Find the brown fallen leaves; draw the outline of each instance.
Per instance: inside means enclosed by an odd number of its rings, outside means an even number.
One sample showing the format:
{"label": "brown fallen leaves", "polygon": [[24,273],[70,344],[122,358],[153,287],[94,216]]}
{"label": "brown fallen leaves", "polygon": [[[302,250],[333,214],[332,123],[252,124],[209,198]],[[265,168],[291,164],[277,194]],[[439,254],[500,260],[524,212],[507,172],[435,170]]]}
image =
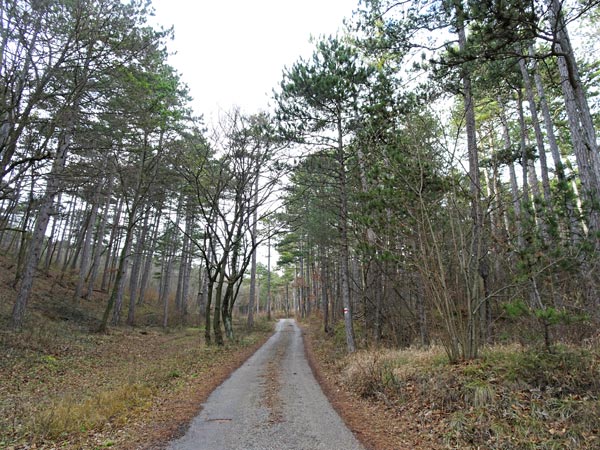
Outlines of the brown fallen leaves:
{"label": "brown fallen leaves", "polygon": [[371,450],[428,449],[437,448],[435,440],[426,434],[422,435],[414,423],[407,423],[406,418],[400,418],[397,410],[393,410],[386,406],[384,402],[375,402],[363,399],[342,383],[340,376],[340,366],[332,356],[331,349],[315,327],[311,326],[305,326],[303,335],[307,357],[312,369],[324,392],[334,407],[346,424],[365,447]]}
{"label": "brown fallen leaves", "polygon": [[288,336],[284,334],[284,337],[278,341],[273,357],[268,361],[263,372],[262,377],[264,381],[262,384],[263,389],[262,396],[262,404],[268,409],[269,413],[268,422],[272,424],[280,423],[284,421],[283,414],[283,403],[280,395],[281,387],[281,367],[287,344]]}

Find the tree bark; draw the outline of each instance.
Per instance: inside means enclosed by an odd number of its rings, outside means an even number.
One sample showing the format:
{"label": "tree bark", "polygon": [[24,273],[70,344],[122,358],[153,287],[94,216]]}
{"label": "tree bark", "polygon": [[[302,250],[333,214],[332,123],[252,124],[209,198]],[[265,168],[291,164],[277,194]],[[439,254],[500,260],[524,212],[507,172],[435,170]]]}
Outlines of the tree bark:
{"label": "tree bark", "polygon": [[344,319],[346,338],[347,351],[352,354],[356,349],[353,323],[349,281],[349,253],[348,230],[348,198],[343,139],[342,119],[340,111],[337,118],[337,146],[336,151],[338,167],[339,198],[340,204],[339,230],[340,234],[340,272],[341,294],[344,311]]}
{"label": "tree bark", "polygon": [[561,78],[561,84],[576,158],[582,185],[589,210],[588,226],[595,243],[599,244],[597,234],[600,230],[600,215],[597,204],[600,200],[600,160],[593,121],[590,112],[584,88],[579,73],[578,67],[564,20],[561,3],[557,0],[548,0],[551,14],[551,25],[555,38],[553,49],[558,57],[557,61]]}
{"label": "tree bark", "polygon": [[[477,336],[478,330],[476,320],[478,316],[476,312],[480,298],[480,278],[484,279],[483,222],[483,214],[480,200],[481,190],[478,149],[476,139],[476,127],[471,75],[467,67],[463,65],[461,69],[462,87],[465,111],[470,187],[471,213],[471,242],[469,270],[470,284],[467,295],[467,312],[468,316],[467,335],[467,348],[463,349],[467,359],[477,358],[479,344]],[[467,42],[465,26],[465,14],[461,0],[454,0],[459,48],[462,53],[467,51]]]}
{"label": "tree bark", "polygon": [[103,274],[101,284],[101,290],[107,293],[110,273],[113,269],[112,265],[113,257],[113,252],[116,252],[116,248],[115,244],[119,231],[119,225],[120,223],[123,205],[123,199],[120,197],[115,206],[115,211],[113,215],[113,220],[110,237],[108,242]]}
{"label": "tree bark", "polygon": [[83,292],[83,288],[88,275],[89,265],[90,267],[91,246],[93,231],[96,225],[97,211],[98,213],[100,199],[97,188],[97,192],[93,200],[88,222],[85,233],[85,237],[82,245],[81,260],[79,270],[79,274],[74,295],[74,300],[78,302],[81,297]]}
{"label": "tree bark", "polygon": [[[255,249],[252,255],[251,260],[250,286],[249,291],[247,326],[248,329],[252,329],[254,325],[254,309],[256,294],[256,289],[257,249]],[[254,186],[254,209],[252,215],[252,223],[251,232],[252,246],[256,246],[258,218],[258,205],[259,183],[259,173],[258,166]]]}
{"label": "tree bark", "polygon": [[33,285],[36,270],[40,260],[46,229],[51,215],[54,198],[60,189],[60,175],[63,173],[71,144],[73,131],[75,124],[75,113],[76,107],[74,107],[67,120],[66,126],[60,137],[56,154],[47,182],[46,189],[40,205],[33,234],[25,262],[19,288],[12,312],[12,326],[18,329],[22,327],[26,309]]}
{"label": "tree bark", "polygon": [[148,230],[148,224],[150,213],[149,209],[144,216],[144,220],[141,228],[139,231],[133,253],[133,258],[129,284],[129,303],[128,314],[126,322],[129,326],[135,326],[135,312],[137,301],[138,285],[140,270],[142,262],[142,255]]}
{"label": "tree bark", "polygon": [[532,123],[534,130],[540,165],[542,181],[544,204],[545,207],[551,215],[553,214],[552,201],[549,174],[543,136],[538,115],[533,88],[532,87],[531,78],[524,58],[520,58],[519,61],[520,70],[522,75],[530,112]]}

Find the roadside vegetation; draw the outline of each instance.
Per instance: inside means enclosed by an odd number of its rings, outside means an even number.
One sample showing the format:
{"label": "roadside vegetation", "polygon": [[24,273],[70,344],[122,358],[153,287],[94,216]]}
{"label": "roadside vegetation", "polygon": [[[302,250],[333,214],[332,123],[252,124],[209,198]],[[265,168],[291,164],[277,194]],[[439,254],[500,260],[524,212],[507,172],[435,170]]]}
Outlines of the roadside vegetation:
{"label": "roadside vegetation", "polygon": [[558,344],[549,352],[544,347],[526,346],[516,343],[495,345],[483,348],[479,359],[452,364],[442,347],[434,345],[427,348],[387,349],[383,348],[361,350],[349,355],[338,350],[343,343],[343,333],[327,336],[314,320],[307,324],[309,346],[328,393],[341,407],[340,413],[368,446],[374,449],[416,448],[421,449],[452,448],[523,449],[592,449],[600,447],[600,351],[597,340],[591,340],[580,346]]}
{"label": "roadside vegetation", "polygon": [[197,412],[203,399],[252,353],[272,330],[271,324],[259,317],[251,334],[236,322],[237,340],[220,347],[204,345],[203,328],[189,324],[163,329],[153,318],[158,320],[160,307],[154,301],[145,305],[145,323],[135,328],[123,326],[110,328],[107,333],[96,333],[96,329],[102,314],[102,294],[74,305],[71,296],[73,286],[67,281],[63,288],[52,275],[38,283],[34,292],[30,318],[21,332],[14,332],[9,326],[12,289],[8,288],[10,261],[2,257],[0,274],[0,355],[0,448],[64,448],[68,449],[113,447],[120,448],[150,448],[176,435]]}

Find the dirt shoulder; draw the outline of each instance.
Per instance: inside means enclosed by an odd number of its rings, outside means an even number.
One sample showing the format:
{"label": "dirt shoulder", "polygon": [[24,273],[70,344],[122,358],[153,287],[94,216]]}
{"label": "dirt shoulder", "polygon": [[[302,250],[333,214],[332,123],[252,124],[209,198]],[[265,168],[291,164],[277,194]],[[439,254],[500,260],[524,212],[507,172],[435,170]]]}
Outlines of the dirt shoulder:
{"label": "dirt shoulder", "polygon": [[325,394],[346,424],[365,447],[370,450],[395,450],[415,448],[435,448],[426,445],[426,441],[406,432],[403,422],[397,413],[383,404],[362,399],[349,388],[344,385],[340,376],[341,364],[332,356],[333,350],[324,337],[323,333],[312,324],[303,324],[303,335],[307,358],[315,376]]}
{"label": "dirt shoulder", "polygon": [[264,344],[269,335],[263,335],[258,340],[248,347],[225,350],[223,357],[211,364],[201,376],[196,377],[176,392],[157,399],[153,407],[148,413],[146,419],[128,431],[129,439],[118,447],[129,450],[140,449],[156,450],[165,448],[168,442],[184,435],[193,419],[202,409],[202,405],[213,391],[220,385]]}
{"label": "dirt shoulder", "polygon": [[435,449],[444,447],[440,440],[440,430],[436,430],[437,422],[431,421],[427,424],[410,407],[402,409],[388,399],[383,397],[375,400],[361,398],[353,389],[345,384],[342,373],[347,361],[334,347],[332,340],[325,336],[318,323],[303,323],[304,345],[309,362],[315,376],[328,399],[349,428],[367,449],[372,450]]}

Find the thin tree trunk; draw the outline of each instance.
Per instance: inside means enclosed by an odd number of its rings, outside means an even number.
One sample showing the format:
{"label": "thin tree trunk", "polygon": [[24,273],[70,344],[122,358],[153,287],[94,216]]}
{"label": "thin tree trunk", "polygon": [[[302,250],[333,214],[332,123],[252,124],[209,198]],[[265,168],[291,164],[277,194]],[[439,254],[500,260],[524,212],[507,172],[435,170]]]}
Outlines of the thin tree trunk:
{"label": "thin tree trunk", "polygon": [[76,202],[72,200],[70,204],[69,210],[63,220],[61,220],[62,226],[62,232],[58,244],[56,252],[56,256],[55,261],[57,266],[60,264],[62,259],[66,260],[67,259],[66,255],[63,259],[63,250],[66,242],[66,238],[68,231],[72,228],[72,224],[75,219],[75,212]]}
{"label": "thin tree trunk", "polygon": [[211,275],[207,268],[207,280],[206,284],[207,288],[206,290],[205,317],[205,341],[207,345],[211,345],[211,309],[213,294],[214,284],[214,280]]}
{"label": "thin tree trunk", "polygon": [[108,184],[105,195],[104,207],[99,226],[96,232],[95,244],[92,264],[87,279],[87,289],[84,298],[89,299],[92,294],[97,277],[102,255],[104,251],[104,247],[103,243],[106,227],[108,220],[108,213],[110,209],[110,204],[112,196],[112,191],[114,179],[113,174],[109,172]]}
{"label": "thin tree trunk", "polygon": [[86,238],[92,227],[90,225],[92,214],[96,215],[94,211],[94,204],[93,202],[88,212],[86,207],[86,209],[82,209],[82,214],[83,220],[81,224],[78,228],[79,232],[77,236],[76,242],[73,253],[70,263],[70,271],[74,272],[77,267],[77,263],[80,255],[82,251]]}
{"label": "thin tree trunk", "polygon": [[[477,358],[479,343],[477,339],[478,332],[476,312],[481,294],[480,279],[484,279],[483,222],[483,214],[480,199],[481,189],[479,169],[479,161],[476,137],[476,127],[471,75],[467,66],[463,65],[461,73],[465,112],[469,169],[472,231],[471,236],[470,262],[468,267],[470,283],[467,294],[467,312],[468,316],[467,335],[467,348],[463,349],[467,359]],[[464,10],[461,0],[453,0],[456,14],[456,27],[460,51],[464,53],[467,49]]]}
{"label": "thin tree trunk", "polygon": [[123,246],[118,262],[117,274],[115,279],[112,298],[114,296],[114,305],[112,319],[112,324],[117,325],[120,323],[124,296],[127,271],[129,262],[134,230],[135,226],[129,224],[128,227]]}
{"label": "thin tree trunk", "polygon": [[183,245],[184,249],[182,253],[185,262],[179,270],[183,270],[181,301],[182,311],[185,317],[188,312],[188,299],[190,280],[192,269],[192,244],[189,238],[192,232],[193,222],[193,217],[190,206],[188,205],[186,217],[186,226]]}
{"label": "thin tree trunk", "polygon": [[214,302],[213,331],[215,338],[215,342],[219,347],[224,345],[223,335],[221,327],[221,318],[222,312],[221,312],[223,293],[223,289],[225,277],[225,264],[221,264],[219,274]]}
{"label": "thin tree trunk", "polygon": [[118,234],[123,205],[123,199],[121,197],[115,206],[115,211],[113,215],[113,222],[109,239],[104,267],[103,275],[101,283],[101,289],[103,292],[107,292],[110,272],[112,271],[112,256],[113,252],[116,252],[115,242]]}
{"label": "thin tree trunk", "polygon": [[[515,219],[516,227],[518,249],[523,249],[525,245],[521,209],[521,203],[519,197],[519,189],[514,162],[511,161],[508,165],[511,190],[511,195]],[[504,145],[505,149],[512,149],[512,144],[509,132],[508,124],[505,113],[504,108],[502,108],[501,117],[503,132]],[[502,99],[498,99],[499,104],[503,105]]]}
{"label": "thin tree trunk", "polygon": [[352,313],[352,308],[350,296],[349,275],[349,253],[348,230],[348,203],[346,173],[343,141],[341,113],[338,113],[337,124],[337,150],[338,176],[340,203],[340,220],[339,224],[340,238],[340,273],[341,293],[344,310],[344,319],[346,335],[346,343],[348,352],[353,353],[356,349]]}
{"label": "thin tree trunk", "polygon": [[151,241],[148,247],[141,278],[140,285],[139,296],[137,301],[137,305],[142,305],[145,300],[148,284],[152,270],[153,259],[159,230],[161,213],[161,209],[160,206],[157,210],[153,226]]}
{"label": "thin tree trunk", "polygon": [[144,220],[141,228],[139,232],[133,254],[133,258],[129,284],[129,303],[128,314],[126,323],[130,326],[135,326],[135,312],[137,301],[139,275],[142,262],[142,255],[148,230],[148,222],[150,214],[150,210],[148,210],[144,216]]}
{"label": "thin tree trunk", "polygon": [[254,208],[252,216],[252,227],[251,234],[252,244],[255,248],[251,257],[251,264],[250,281],[247,326],[248,329],[252,329],[254,325],[254,309],[256,294],[256,284],[257,254],[256,241],[257,235],[258,213],[258,197],[259,183],[258,168],[257,170],[257,175],[255,180],[254,193]]}
{"label": "thin tree trunk", "polygon": [[[573,243],[577,242],[581,227],[577,225],[576,215],[574,210],[574,206],[568,193],[568,184],[565,174],[565,169],[557,142],[554,127],[546,97],[542,79],[537,66],[537,61],[533,58],[534,64],[533,70],[535,83],[544,122],[546,136],[550,149],[557,178],[561,189],[561,193],[567,214],[567,227],[570,232],[570,238]],[[534,56],[534,50],[532,45],[529,49],[530,57]]]}
{"label": "thin tree trunk", "polygon": [[523,77],[524,85],[529,106],[530,113],[535,135],[541,171],[544,203],[545,208],[552,214],[553,212],[549,174],[543,136],[537,111],[536,102],[528,69],[524,58],[520,58],[519,61],[520,70]]}
{"label": "thin tree trunk", "polygon": [[52,226],[47,247],[44,266],[46,271],[49,271],[50,266],[56,245],[56,235],[59,221],[58,214],[58,207],[61,203],[62,194],[63,193],[59,192],[54,207],[54,209],[51,215],[52,221]]}
{"label": "thin tree trunk", "polygon": [[[329,305],[328,290],[329,286],[328,277],[328,267],[324,249],[320,245],[319,249],[321,264],[321,290],[323,310],[323,323],[324,331],[327,335],[330,331]],[[286,286],[286,298],[287,296],[287,284]]]}
{"label": "thin tree trunk", "polygon": [[[103,332],[107,330],[109,316],[111,312],[116,305],[119,298],[122,298],[124,287],[124,281],[126,270],[126,265],[130,243],[134,227],[133,214],[130,213],[128,224],[125,237],[125,241],[119,256],[117,273],[114,285],[103,315],[98,331]],[[120,316],[120,311],[117,313],[113,312],[112,324],[117,324]]]}
{"label": "thin tree trunk", "polygon": [[[528,222],[530,218],[528,205],[531,204],[531,200],[529,190],[530,177],[529,170],[530,165],[527,150],[525,131],[525,126],[522,105],[522,95],[520,90],[517,90],[517,104],[519,116],[520,132],[520,145],[521,155],[522,177],[523,206],[522,211],[522,221],[529,226]],[[535,222],[535,213],[533,218]]]}
{"label": "thin tree trunk", "polygon": [[[16,264],[15,278],[13,282],[13,288],[16,288],[21,278],[23,270],[23,266],[26,254],[27,246],[27,239],[30,219],[32,214],[32,210],[34,205],[34,187],[35,185],[33,175],[30,189],[29,198],[26,211],[22,221],[20,237],[21,237],[18,249],[17,266]],[[12,242],[8,249],[13,246],[12,245]]]}
{"label": "thin tree trunk", "polygon": [[18,329],[22,327],[26,309],[33,285],[36,270],[39,263],[46,230],[50,217],[55,196],[58,192],[60,187],[60,176],[64,170],[72,139],[72,135],[75,122],[75,113],[76,107],[74,107],[68,120],[65,130],[60,137],[56,154],[48,179],[45,192],[40,204],[35,226],[26,259],[23,268],[23,272],[18,292],[14,304],[12,312],[12,326]]}
{"label": "thin tree trunk", "polygon": [[74,300],[78,302],[82,295],[84,286],[88,273],[90,262],[91,245],[93,233],[96,224],[97,212],[98,212],[100,199],[98,193],[94,197],[85,233],[85,237],[82,245],[81,260],[79,270],[79,274],[74,295]]}
{"label": "thin tree trunk", "polygon": [[270,232],[269,228],[268,246],[267,267],[267,318],[270,322],[271,318],[271,249]]}

